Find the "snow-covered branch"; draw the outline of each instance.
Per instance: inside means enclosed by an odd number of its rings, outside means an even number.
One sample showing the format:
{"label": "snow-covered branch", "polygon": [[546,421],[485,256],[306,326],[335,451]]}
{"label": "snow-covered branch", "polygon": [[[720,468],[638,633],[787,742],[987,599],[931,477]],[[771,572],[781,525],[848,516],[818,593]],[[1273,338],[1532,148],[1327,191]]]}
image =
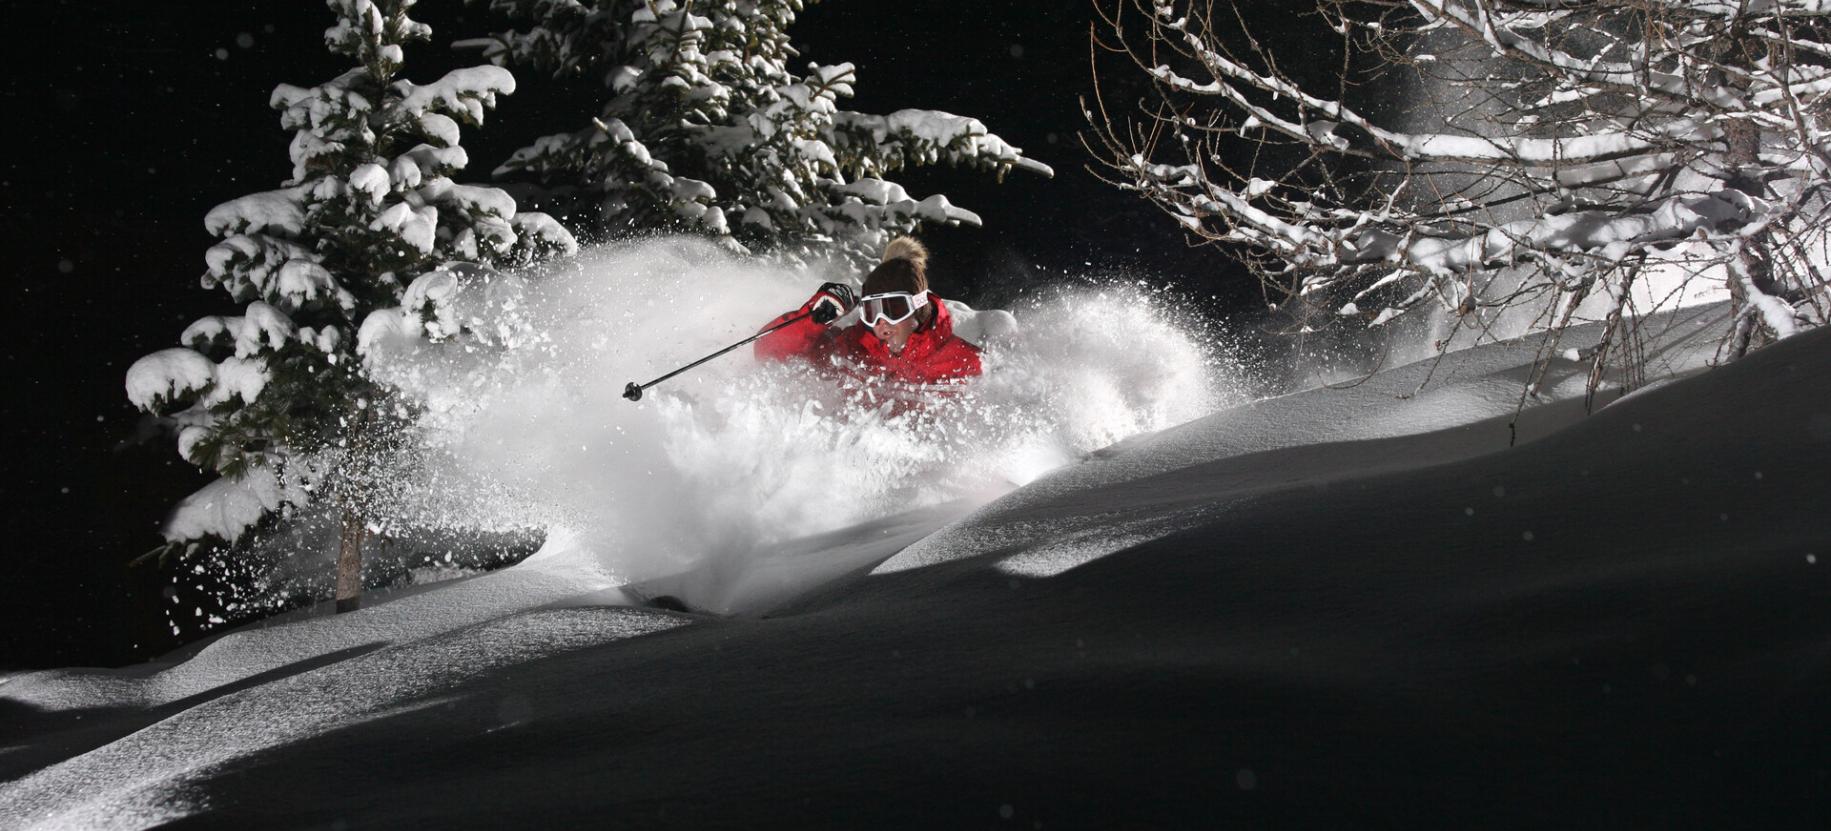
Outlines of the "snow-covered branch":
{"label": "snow-covered branch", "polygon": [[796,54],[787,30],[806,6],[802,0],[602,0],[590,4],[560,0],[477,0],[526,26],[466,44],[498,64],[521,66],[600,88],[607,96],[598,111],[573,131],[547,136],[520,150],[496,170],[497,176],[531,181],[554,207],[611,235],[671,229],[704,234],[731,251],[773,254],[795,262],[837,257],[873,261],[889,238],[927,224],[977,223],[978,217],[937,195],[914,199],[889,180],[902,169],[941,164],[984,170],[1001,177],[1012,169],[1049,176],[1051,170],[992,133],[977,119],[931,110],[904,109],[881,116],[843,110],[841,101],[853,95],[858,72],[851,63],[789,65]]}
{"label": "snow-covered branch", "polygon": [[1095,35],[1096,75],[1130,71],[1148,78],[1153,94],[1137,102],[1107,101],[1101,77],[1087,114],[1095,129],[1088,143],[1112,183],[1153,201],[1194,237],[1222,244],[1274,291],[1305,303],[1334,303],[1339,317],[1381,324],[1432,301],[1478,327],[1491,311],[1531,302],[1559,310],[1585,298],[1620,298],[1637,275],[1711,282],[1746,306],[1752,342],[1825,322],[1825,196],[1831,148],[1824,133],[1831,93],[1831,15],[1819,2],[1623,0],[1602,3],[1499,0],[1317,0],[1315,11],[1334,38],[1334,58],[1317,60],[1318,38],[1300,56],[1259,38],[1239,5],[1185,0],[1115,0],[1102,6],[1103,28]]}
{"label": "snow-covered branch", "polygon": [[[176,508],[163,531],[170,543],[234,542],[282,507],[332,499],[347,518],[365,513],[362,445],[408,417],[399,411],[377,416],[388,390],[365,374],[358,348],[358,326],[371,312],[398,307],[407,283],[454,260],[517,264],[577,248],[571,234],[544,214],[522,212],[504,190],[455,182],[470,160],[460,142],[460,125],[480,125],[487,110],[516,87],[512,74],[497,66],[461,67],[424,86],[399,77],[406,45],[428,39],[430,29],[408,16],[414,0],[328,0],[335,19],[324,35],[328,48],[356,64],[328,81],[313,86],[279,85],[268,100],[290,132],[291,179],[282,187],[229,200],[209,211],[203,226],[221,240],[206,252],[203,286],[223,289],[242,309],[242,314],[204,316],[183,331],[178,346],[150,354],[130,367],[126,380],[129,400],[174,427],[181,457],[222,476]],[[316,470],[314,488],[295,481],[301,470]]]}

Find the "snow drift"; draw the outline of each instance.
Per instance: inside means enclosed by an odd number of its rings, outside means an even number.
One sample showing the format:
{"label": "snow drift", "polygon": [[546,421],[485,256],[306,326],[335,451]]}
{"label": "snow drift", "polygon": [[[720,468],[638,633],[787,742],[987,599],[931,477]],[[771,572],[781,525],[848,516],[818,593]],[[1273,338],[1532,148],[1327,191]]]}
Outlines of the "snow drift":
{"label": "snow drift", "polygon": [[[232,682],[179,663],[164,674],[196,677],[189,698],[150,705],[96,694],[110,674],[68,671],[17,676],[0,685],[13,735],[0,755],[0,814],[28,827],[137,827],[179,821],[271,827],[616,823],[636,827],[1066,827],[1438,823],[1502,828],[1581,824],[1823,826],[1826,750],[1831,536],[1817,516],[1831,454],[1831,332],[1804,333],[1731,365],[1695,374],[1708,350],[1684,346],[1723,324],[1700,312],[1662,322],[1668,380],[1584,414],[1580,383],[1548,384],[1553,400],[1514,411],[1536,343],[1500,344],[1376,376],[1357,387],[1254,402],[1109,448],[926,534],[919,522],[846,528],[755,563],[806,563],[831,550],[854,566],[818,591],[785,598],[764,618],[687,616],[615,605],[615,593],[508,600],[480,588],[521,581],[592,548],[585,537],[552,540],[543,556],[499,574],[443,585],[357,613],[226,636],[190,664],[265,667]],[[434,633],[409,627],[350,636],[417,604],[475,616]],[[868,575],[859,549],[898,535],[902,552]],[[262,653],[287,647],[291,663],[264,664]]]}

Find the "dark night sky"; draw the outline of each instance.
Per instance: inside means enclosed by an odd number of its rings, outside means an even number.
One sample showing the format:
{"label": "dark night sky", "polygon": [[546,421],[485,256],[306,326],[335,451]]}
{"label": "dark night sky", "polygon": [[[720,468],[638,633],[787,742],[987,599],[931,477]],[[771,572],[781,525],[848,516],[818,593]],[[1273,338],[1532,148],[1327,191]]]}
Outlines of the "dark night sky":
{"label": "dark night sky", "polygon": [[[8,455],[3,485],[12,538],[0,558],[0,667],[122,663],[151,656],[177,644],[159,628],[160,575],[125,564],[158,542],[155,529],[166,507],[208,479],[178,460],[169,440],[131,444],[139,418],[123,397],[122,376],[133,359],[172,344],[190,320],[230,309],[228,297],[196,288],[209,238],[201,227],[207,209],[231,198],[279,185],[289,172],[286,134],[265,102],[276,83],[319,84],[344,68],[320,46],[331,15],[319,2],[211,2],[153,5],[112,1],[17,4],[8,22],[25,49],[8,51],[3,90],[11,147],[0,182],[11,302],[7,304],[6,397],[0,407]],[[1257,296],[1213,250],[1192,250],[1157,210],[1093,179],[1075,134],[1084,127],[1076,97],[1090,89],[1087,35],[1093,7],[1082,0],[833,0],[810,7],[794,30],[806,60],[859,65],[858,96],[846,106],[871,113],[918,106],[972,115],[1058,172],[1053,181],[1013,173],[1002,186],[985,176],[938,171],[899,176],[914,194],[938,192],[985,217],[987,227],[929,233],[939,290],[971,300],[997,302],[1013,285],[1114,268],[1177,282],[1226,303]],[[504,101],[484,130],[466,130],[473,181],[533,135],[570,128],[593,111],[591,102],[566,102],[522,72],[520,93]],[[424,82],[461,63],[443,44],[500,27],[488,14],[450,2],[425,2],[415,16],[433,25],[435,41],[408,52],[406,77]]]}

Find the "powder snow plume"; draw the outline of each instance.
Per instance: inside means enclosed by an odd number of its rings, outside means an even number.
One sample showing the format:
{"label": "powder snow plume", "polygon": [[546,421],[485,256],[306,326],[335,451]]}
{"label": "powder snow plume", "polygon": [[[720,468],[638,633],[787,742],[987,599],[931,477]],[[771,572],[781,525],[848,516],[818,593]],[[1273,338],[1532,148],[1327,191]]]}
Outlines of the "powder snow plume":
{"label": "powder snow plume", "polygon": [[544,271],[490,278],[489,285],[448,286],[438,325],[470,334],[437,342],[407,336],[377,336],[367,349],[371,369],[423,410],[411,463],[399,463],[405,494],[389,524],[404,528],[561,531],[584,540],[612,575],[632,581],[668,574],[711,558],[739,557],[764,546],[952,500],[987,500],[1116,441],[1192,419],[1238,397],[1216,342],[1173,320],[1147,292],[1124,286],[1060,293],[1017,309],[1017,335],[987,346],[985,377],[910,412],[860,404],[802,365],[758,363],[746,347],[652,389],[636,404],[621,398],[627,381],[643,382],[744,338],[836,276],[736,259],[694,240],[662,239],[598,246]]}

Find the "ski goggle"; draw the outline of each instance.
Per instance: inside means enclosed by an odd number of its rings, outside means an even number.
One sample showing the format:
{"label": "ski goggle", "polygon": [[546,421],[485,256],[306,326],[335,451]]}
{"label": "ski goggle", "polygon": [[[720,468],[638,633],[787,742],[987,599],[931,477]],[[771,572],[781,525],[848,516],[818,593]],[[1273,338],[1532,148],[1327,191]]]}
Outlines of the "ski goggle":
{"label": "ski goggle", "polygon": [[862,324],[871,328],[880,320],[894,326],[908,319],[927,303],[927,293],[915,294],[904,292],[884,292],[866,296],[860,300],[859,306]]}

